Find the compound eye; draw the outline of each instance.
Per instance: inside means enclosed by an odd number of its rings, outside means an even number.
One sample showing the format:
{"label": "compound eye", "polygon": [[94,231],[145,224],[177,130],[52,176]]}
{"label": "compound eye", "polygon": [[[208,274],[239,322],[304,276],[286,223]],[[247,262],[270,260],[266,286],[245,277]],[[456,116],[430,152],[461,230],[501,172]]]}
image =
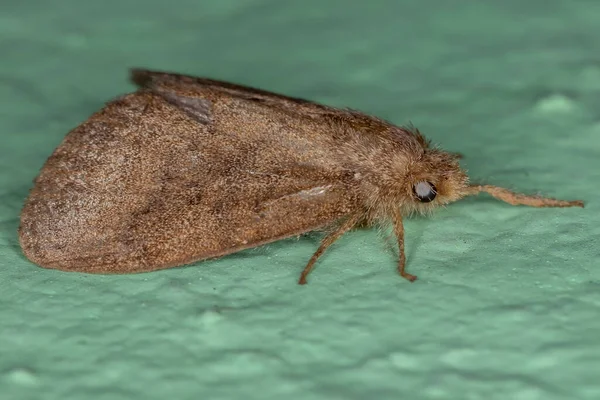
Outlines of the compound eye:
{"label": "compound eye", "polygon": [[413,191],[418,200],[424,203],[430,202],[434,200],[437,194],[435,186],[430,182],[424,181],[416,183],[413,187]]}

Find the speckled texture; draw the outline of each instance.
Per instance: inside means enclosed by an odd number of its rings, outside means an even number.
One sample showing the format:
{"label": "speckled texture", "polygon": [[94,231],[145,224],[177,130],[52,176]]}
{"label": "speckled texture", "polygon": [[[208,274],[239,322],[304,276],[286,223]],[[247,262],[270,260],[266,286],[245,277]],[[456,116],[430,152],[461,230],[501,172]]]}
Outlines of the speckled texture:
{"label": "speckled texture", "polygon": [[[0,5],[0,87],[2,131],[0,158],[0,385],[1,399],[309,399],[600,399],[600,292],[598,182],[600,178],[600,3],[595,1],[373,1],[350,6],[346,0],[287,2],[276,0],[143,2],[115,0],[96,2],[30,0]],[[432,218],[406,221],[408,267],[421,278],[413,285],[395,275],[395,257],[385,233],[364,230],[348,234],[327,253],[304,288],[296,285],[296,277],[316,247],[318,236],[282,242],[192,267],[131,276],[97,276],[42,270],[23,259],[17,244],[18,213],[32,181],[44,161],[67,132],[116,95],[130,90],[125,72],[130,65],[164,69],[236,81],[340,106],[352,106],[399,123],[410,121],[446,149],[465,153],[464,163],[474,179],[562,198],[586,199],[586,209],[520,209],[483,198],[470,199],[441,210]]]}

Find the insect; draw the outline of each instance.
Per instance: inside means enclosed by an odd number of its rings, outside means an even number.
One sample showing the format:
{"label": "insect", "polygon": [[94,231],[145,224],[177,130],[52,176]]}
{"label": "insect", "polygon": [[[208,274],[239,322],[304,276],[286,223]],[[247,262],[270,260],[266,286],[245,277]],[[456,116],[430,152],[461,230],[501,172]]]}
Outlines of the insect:
{"label": "insect", "polygon": [[217,257],[311,231],[324,230],[328,232],[300,275],[299,284],[303,284],[318,258],[342,235],[356,226],[390,223],[399,247],[398,273],[411,282],[417,278],[405,270],[403,217],[415,213],[427,213],[437,207],[482,192],[513,205],[540,207],[583,207],[583,201],[567,201],[520,194],[492,185],[471,185],[456,156],[435,147],[414,127],[401,127],[354,110],[341,109],[221,81],[150,70],[133,69],[130,77],[139,89],[114,100],[69,133],[45,163],[22,210],[19,237],[24,256],[42,267],[93,273],[134,273],[168,268]]}

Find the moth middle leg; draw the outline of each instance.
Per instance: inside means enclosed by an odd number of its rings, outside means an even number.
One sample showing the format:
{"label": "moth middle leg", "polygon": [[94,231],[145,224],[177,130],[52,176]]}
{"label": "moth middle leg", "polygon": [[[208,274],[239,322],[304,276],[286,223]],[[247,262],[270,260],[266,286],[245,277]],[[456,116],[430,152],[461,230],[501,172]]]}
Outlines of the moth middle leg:
{"label": "moth middle leg", "polygon": [[325,251],[329,247],[345,233],[355,227],[358,223],[362,221],[363,217],[361,214],[355,214],[350,216],[347,220],[334,231],[330,233],[322,240],[320,245],[309,261],[305,268],[301,274],[298,283],[302,285],[307,284],[306,278],[313,268],[318,259]]}

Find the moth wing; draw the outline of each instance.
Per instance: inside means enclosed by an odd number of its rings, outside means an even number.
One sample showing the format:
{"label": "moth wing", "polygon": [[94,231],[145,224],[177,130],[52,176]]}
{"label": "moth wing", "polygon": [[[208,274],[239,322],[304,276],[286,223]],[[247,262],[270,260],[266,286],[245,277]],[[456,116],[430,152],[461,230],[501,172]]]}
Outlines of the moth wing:
{"label": "moth wing", "polygon": [[[349,129],[359,131],[363,134],[388,135],[391,128],[395,128],[391,123],[359,111],[345,108],[336,108],[300,98],[283,95],[252,87],[206,78],[166,72],[143,69],[132,69],[130,78],[138,87],[148,89],[167,96],[174,93],[192,97],[197,96],[214,99],[216,97],[242,102],[249,104],[253,103],[280,114],[310,122],[330,126],[334,128],[322,133],[329,136],[337,134]],[[421,140],[425,140],[416,129],[412,134],[417,136]]]}
{"label": "moth wing", "polygon": [[348,171],[336,160],[326,131],[329,126],[312,122],[308,127],[302,113],[295,116],[285,110],[275,111],[261,102],[245,101],[217,89],[200,93],[194,89],[164,87],[159,90],[143,90],[115,100],[67,135],[43,167],[22,212],[19,234],[22,248],[28,258],[42,267],[97,273],[119,273],[147,271],[172,267],[227,254],[326,226],[356,210],[354,192],[349,188]]}
{"label": "moth wing", "polygon": [[141,88],[147,88],[167,95],[175,93],[192,96],[197,95],[217,94],[250,102],[256,102],[271,106],[275,106],[306,115],[314,114],[329,115],[339,113],[343,111],[303,99],[275,93],[251,87],[228,82],[205,78],[173,73],[140,69],[131,69],[131,81]]}

